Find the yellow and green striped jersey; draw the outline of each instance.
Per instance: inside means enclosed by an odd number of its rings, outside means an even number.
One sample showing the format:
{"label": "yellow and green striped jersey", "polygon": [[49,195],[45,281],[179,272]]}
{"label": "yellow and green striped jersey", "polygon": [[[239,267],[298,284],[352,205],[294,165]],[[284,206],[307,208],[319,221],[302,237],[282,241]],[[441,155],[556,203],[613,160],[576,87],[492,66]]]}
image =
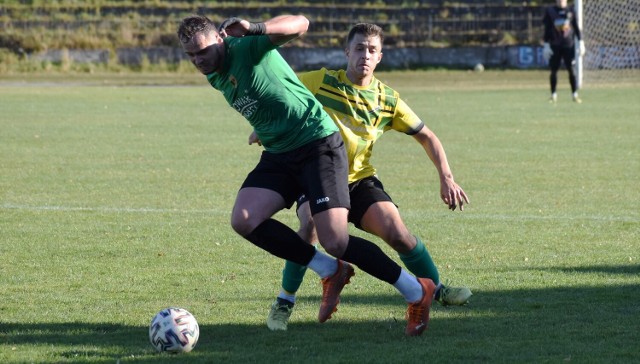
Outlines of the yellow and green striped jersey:
{"label": "yellow and green striped jersey", "polygon": [[392,129],[409,135],[413,135],[421,130],[424,125],[418,116],[399,97],[399,93],[378,80],[374,77],[369,86],[356,86],[348,79],[344,70],[328,70],[324,68],[316,71],[303,73],[298,76],[302,82],[321,103],[326,111],[340,129],[348,155],[349,165],[349,183],[375,175],[377,170],[369,163],[375,141],[385,132]]}

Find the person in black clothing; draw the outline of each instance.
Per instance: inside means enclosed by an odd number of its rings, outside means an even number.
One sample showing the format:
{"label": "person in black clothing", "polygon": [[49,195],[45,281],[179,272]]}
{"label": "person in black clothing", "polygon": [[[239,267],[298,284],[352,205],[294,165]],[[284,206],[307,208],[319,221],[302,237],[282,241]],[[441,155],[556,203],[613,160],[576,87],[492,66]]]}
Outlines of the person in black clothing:
{"label": "person in black clothing", "polygon": [[567,0],[556,0],[556,5],[546,8],[543,20],[544,28],[544,40],[543,56],[548,62],[551,70],[550,79],[551,93],[550,102],[555,103],[557,100],[557,72],[560,67],[561,61],[563,61],[568,71],[573,101],[581,104],[581,100],[578,96],[576,76],[574,68],[575,64],[576,43],[575,39],[578,39],[578,49],[581,56],[585,54],[585,48],[578,25],[574,8],[567,5]]}

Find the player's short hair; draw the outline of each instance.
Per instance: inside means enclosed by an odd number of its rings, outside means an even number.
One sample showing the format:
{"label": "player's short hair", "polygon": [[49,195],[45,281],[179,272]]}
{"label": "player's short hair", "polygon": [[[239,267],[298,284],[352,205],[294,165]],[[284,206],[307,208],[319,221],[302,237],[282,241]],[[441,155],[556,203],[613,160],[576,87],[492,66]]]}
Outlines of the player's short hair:
{"label": "player's short hair", "polygon": [[350,42],[354,39],[355,34],[361,34],[368,37],[371,36],[379,36],[382,45],[384,40],[384,36],[383,31],[381,27],[375,24],[369,23],[360,23],[353,26],[349,32],[347,38],[346,45],[348,49]]}
{"label": "player's short hair", "polygon": [[203,15],[190,15],[182,20],[178,28],[177,33],[179,38],[182,43],[187,43],[197,34],[207,34],[212,31],[217,32],[217,30],[213,22],[207,17]]}

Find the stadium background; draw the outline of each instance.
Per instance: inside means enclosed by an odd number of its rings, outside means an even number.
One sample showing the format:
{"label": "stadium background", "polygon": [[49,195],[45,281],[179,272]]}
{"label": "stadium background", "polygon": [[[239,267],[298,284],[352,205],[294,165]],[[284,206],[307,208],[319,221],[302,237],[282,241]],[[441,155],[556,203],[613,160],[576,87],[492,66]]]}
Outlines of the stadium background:
{"label": "stadium background", "polygon": [[[187,61],[174,64],[152,55],[175,52],[175,24],[181,16],[215,4],[221,11],[255,13],[260,19],[279,14],[286,2],[52,1],[0,1],[0,257],[0,363],[272,363],[440,363],[640,363],[640,263],[640,188],[640,122],[640,81],[583,88],[583,104],[572,103],[564,71],[557,104],[548,103],[548,73],[545,69],[469,71],[437,69],[377,73],[380,79],[394,86],[444,143],[457,178],[473,202],[461,213],[451,213],[439,201],[437,177],[419,145],[394,132],[376,147],[376,166],[413,233],[426,238],[444,280],[470,286],[475,294],[468,307],[434,307],[428,334],[417,341],[404,338],[404,308],[394,289],[360,272],[343,297],[339,315],[326,325],[317,325],[318,280],[306,279],[289,334],[276,336],[264,326],[265,316],[280,283],[282,263],[241,240],[229,225],[229,213],[239,186],[261,149],[245,145],[250,127]],[[446,6],[471,9],[472,2],[295,2],[296,9],[312,18],[311,30],[301,41],[324,40],[335,44],[293,44],[282,51],[330,53],[339,48],[346,24],[359,19],[383,23],[388,35],[384,62],[421,49],[433,54],[539,46],[541,7],[549,2],[474,2],[488,6],[466,16],[468,24],[476,24],[491,4],[518,11],[532,5],[532,40],[496,36],[490,40],[475,40],[460,30],[466,19]],[[170,305],[188,308],[198,319],[201,332],[198,347],[187,357],[157,355],[148,340],[148,323],[158,310]],[[392,6],[432,11],[432,43],[398,46],[391,38],[406,31]],[[639,0],[587,0],[603,4],[632,4],[626,25],[638,24]],[[120,56],[129,53],[139,64],[119,65]],[[297,224],[294,212],[280,215],[289,226]],[[485,28],[508,32],[506,23]],[[638,46],[639,30],[634,25],[632,43]],[[430,20],[412,20],[428,29]],[[437,28],[452,22],[458,30]],[[333,21],[319,15],[333,10]],[[58,62],[42,58],[57,54]],[[76,54],[91,62],[74,61]],[[588,43],[588,55],[597,53]]]}
{"label": "stadium background", "polygon": [[296,70],[316,68],[318,64],[339,67],[343,59],[341,43],[350,27],[357,22],[374,22],[382,26],[386,32],[384,69],[433,67],[468,68],[480,63],[488,67],[539,68],[544,66],[540,45],[543,9],[552,2],[546,1],[475,0],[457,1],[409,1],[405,0],[349,1],[312,0],[302,1],[269,0],[236,2],[232,1],[40,1],[0,1],[0,58],[5,64],[24,62],[119,64],[136,67],[149,63],[175,64],[185,59],[175,36],[175,28],[180,18],[191,13],[205,13],[217,22],[233,15],[252,20],[259,20],[287,13],[302,13],[312,21],[308,34],[281,49],[285,57]]}

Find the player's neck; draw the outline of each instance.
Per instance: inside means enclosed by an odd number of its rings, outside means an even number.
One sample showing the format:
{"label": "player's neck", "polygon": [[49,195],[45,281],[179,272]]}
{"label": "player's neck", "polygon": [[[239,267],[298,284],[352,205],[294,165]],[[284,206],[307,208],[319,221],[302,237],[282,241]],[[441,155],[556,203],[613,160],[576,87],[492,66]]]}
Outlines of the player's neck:
{"label": "player's neck", "polygon": [[353,85],[361,87],[365,87],[370,85],[374,77],[373,74],[370,74],[362,76],[358,75],[354,75],[353,73],[348,72],[346,73],[347,77]]}

